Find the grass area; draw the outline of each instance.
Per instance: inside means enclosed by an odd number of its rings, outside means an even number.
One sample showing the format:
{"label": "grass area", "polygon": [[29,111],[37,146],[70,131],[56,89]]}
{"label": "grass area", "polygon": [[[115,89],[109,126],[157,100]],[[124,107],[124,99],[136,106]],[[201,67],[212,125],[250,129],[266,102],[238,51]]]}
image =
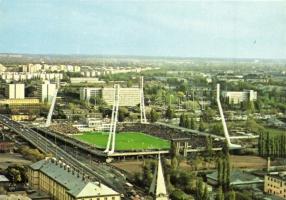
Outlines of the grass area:
{"label": "grass area", "polygon": [[[121,132],[116,134],[116,137],[115,150],[137,150],[158,149],[169,149],[170,147],[170,141],[142,133],[138,132]],[[106,132],[85,132],[84,134],[78,135],[73,136],[74,138],[87,143],[94,145],[98,148],[104,149],[106,146],[108,138],[108,133]]]}

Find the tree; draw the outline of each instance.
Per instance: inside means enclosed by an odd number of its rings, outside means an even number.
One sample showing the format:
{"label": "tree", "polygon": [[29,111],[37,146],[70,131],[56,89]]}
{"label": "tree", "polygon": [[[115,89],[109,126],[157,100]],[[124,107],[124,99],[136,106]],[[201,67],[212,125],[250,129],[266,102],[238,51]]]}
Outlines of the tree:
{"label": "tree", "polygon": [[191,118],[191,121],[190,128],[195,130],[196,128],[196,124],[194,118]]}
{"label": "tree", "polygon": [[185,127],[185,114],[184,113],[180,115],[179,126],[181,127]]}
{"label": "tree", "polygon": [[175,116],[174,111],[171,107],[172,106],[168,106],[167,110],[166,111],[165,115],[167,119],[171,119],[174,118],[174,114]]}
{"label": "tree", "polygon": [[255,107],[253,101],[247,101],[247,112],[252,113],[255,111]]}
{"label": "tree", "polygon": [[208,190],[207,186],[205,185],[204,189],[203,198],[201,199],[205,200],[208,200],[209,199]]}
{"label": "tree", "polygon": [[224,200],[224,194],[221,187],[219,187],[219,188],[216,195],[215,200]]}
{"label": "tree", "polygon": [[178,161],[177,156],[176,156],[171,159],[171,163],[172,169],[176,170],[177,169],[179,164]]}
{"label": "tree", "polygon": [[178,101],[179,107],[181,103],[184,96],[185,96],[184,92],[180,91],[176,93],[178,94],[177,95],[179,99]]}
{"label": "tree", "polygon": [[174,190],[170,195],[170,198],[173,200],[188,200],[188,196],[181,190],[179,189]]}
{"label": "tree", "polygon": [[197,182],[196,187],[196,200],[204,200],[204,190],[203,183],[201,179],[200,178]]}
{"label": "tree", "polygon": [[210,129],[210,133],[217,135],[223,135],[224,134],[223,129],[223,128],[222,124],[215,124],[211,126]]}
{"label": "tree", "polygon": [[153,123],[157,121],[159,117],[159,115],[152,107],[150,114],[150,121]]}
{"label": "tree", "polygon": [[129,79],[127,82],[127,87],[132,87],[132,83],[133,84],[131,80]]}
{"label": "tree", "polygon": [[204,131],[205,129],[205,128],[202,118],[200,121],[199,127],[199,131]]}
{"label": "tree", "polygon": [[230,191],[232,192],[229,192],[228,196],[228,200],[236,200],[236,193],[234,191]]}
{"label": "tree", "polygon": [[128,109],[124,107],[120,107],[118,111],[118,120],[119,122],[123,122],[125,118],[129,115]]}
{"label": "tree", "polygon": [[185,115],[185,128],[190,128],[191,125],[188,115]]}

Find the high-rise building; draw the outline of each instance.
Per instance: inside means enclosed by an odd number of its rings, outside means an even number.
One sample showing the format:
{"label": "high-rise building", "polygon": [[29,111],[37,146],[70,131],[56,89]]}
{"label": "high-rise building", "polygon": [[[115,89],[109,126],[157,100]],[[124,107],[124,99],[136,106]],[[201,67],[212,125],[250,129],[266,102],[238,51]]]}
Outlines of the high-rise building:
{"label": "high-rise building", "polygon": [[97,96],[101,96],[101,94],[102,88],[90,88],[86,87],[84,88],[80,88],[80,100],[87,101],[88,103],[91,98],[95,98]]}
{"label": "high-rise building", "polygon": [[10,99],[24,99],[25,97],[25,85],[23,84],[7,84],[5,90],[5,96]]}
{"label": "high-rise building", "polygon": [[[139,103],[140,105],[140,88],[120,88],[119,91],[119,106],[137,106]],[[103,88],[102,91],[102,97],[105,102],[109,105],[113,105],[114,101],[114,97],[115,89],[113,88]]]}
{"label": "high-rise building", "polygon": [[56,90],[57,85],[55,83],[51,83],[48,81],[46,81],[38,87],[38,92],[40,100],[43,102],[51,103],[52,100]]}
{"label": "high-rise building", "polygon": [[[115,88],[90,88],[86,87],[80,89],[80,100],[88,101],[92,98],[98,96],[102,97],[103,100],[109,105],[113,105],[114,101]],[[120,88],[119,91],[119,106],[136,106],[141,103],[140,102],[140,88]]]}

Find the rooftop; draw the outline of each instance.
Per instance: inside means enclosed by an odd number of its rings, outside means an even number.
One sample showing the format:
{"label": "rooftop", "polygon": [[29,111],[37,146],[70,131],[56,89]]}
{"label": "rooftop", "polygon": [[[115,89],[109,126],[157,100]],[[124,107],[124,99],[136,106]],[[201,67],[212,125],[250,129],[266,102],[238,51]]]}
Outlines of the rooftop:
{"label": "rooftop", "polygon": [[1,175],[0,176],[0,182],[9,182],[9,179],[7,178],[5,177],[7,176]]}
{"label": "rooftop", "polygon": [[62,162],[54,159],[49,158],[37,162],[29,166],[33,169],[40,171],[54,180],[67,189],[69,194],[75,197],[80,198],[95,196],[115,195],[115,196],[120,194],[105,185],[98,182],[92,182],[83,175],[70,168],[69,166]]}
{"label": "rooftop", "polygon": [[[254,175],[244,171],[238,170],[234,170],[236,171],[231,171],[230,176],[230,184],[233,185],[247,184],[256,183],[263,183],[264,181],[264,180]],[[218,175],[217,171],[216,171],[212,173],[207,175],[207,178],[217,181],[217,177]]]}

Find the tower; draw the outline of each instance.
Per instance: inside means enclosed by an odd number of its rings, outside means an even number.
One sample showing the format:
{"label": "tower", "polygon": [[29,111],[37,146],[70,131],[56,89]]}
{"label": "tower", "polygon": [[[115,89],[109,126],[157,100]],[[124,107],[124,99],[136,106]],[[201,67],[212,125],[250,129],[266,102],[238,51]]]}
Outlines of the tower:
{"label": "tower", "polygon": [[117,83],[116,85],[114,85],[115,90],[114,91],[114,100],[112,112],[110,127],[109,135],[106,148],[104,152],[108,154],[110,154],[114,153],[115,147],[115,141],[116,129],[116,125],[118,120],[118,116],[119,100],[119,93],[120,87]]}
{"label": "tower", "polygon": [[140,78],[140,85],[139,83],[140,87],[140,111],[141,123],[147,123],[146,115],[145,110],[144,94],[144,78],[142,75]]}
{"label": "tower", "polygon": [[162,166],[160,155],[159,153],[158,160],[158,164],[155,172],[154,175],[149,192],[149,193],[153,195],[154,199],[155,200],[169,200],[166,188],[164,176]]}

